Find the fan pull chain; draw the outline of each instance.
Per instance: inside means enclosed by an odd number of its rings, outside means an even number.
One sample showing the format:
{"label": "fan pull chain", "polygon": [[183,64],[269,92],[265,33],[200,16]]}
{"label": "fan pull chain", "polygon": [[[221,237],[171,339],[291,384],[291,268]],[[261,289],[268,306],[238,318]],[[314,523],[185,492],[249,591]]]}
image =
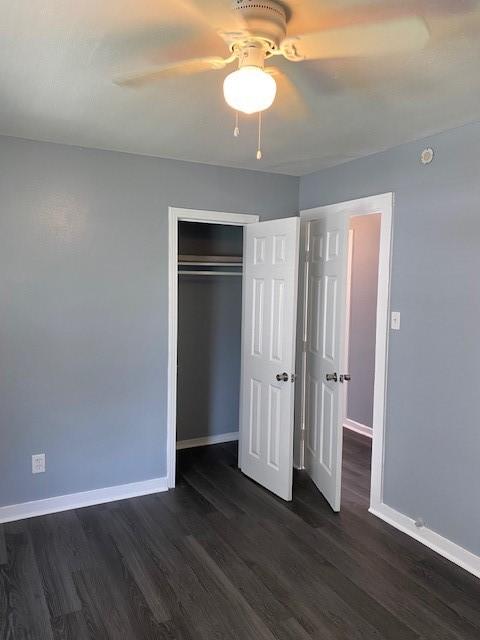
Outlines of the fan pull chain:
{"label": "fan pull chain", "polygon": [[257,160],[261,160],[262,158],[261,144],[262,124],[262,112],[259,112],[258,127],[258,137],[257,152],[256,156]]}
{"label": "fan pull chain", "polygon": [[236,113],[235,120],[234,137],[239,137],[240,133],[239,126],[239,115],[238,110]]}

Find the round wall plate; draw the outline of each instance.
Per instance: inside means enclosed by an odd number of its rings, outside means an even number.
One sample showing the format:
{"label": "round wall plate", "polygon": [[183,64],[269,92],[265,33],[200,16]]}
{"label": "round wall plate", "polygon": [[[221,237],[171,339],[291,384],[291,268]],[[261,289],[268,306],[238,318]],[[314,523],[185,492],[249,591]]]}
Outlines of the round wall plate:
{"label": "round wall plate", "polygon": [[422,164],[426,165],[431,163],[434,157],[434,152],[432,148],[427,148],[422,151],[420,159],[421,159]]}

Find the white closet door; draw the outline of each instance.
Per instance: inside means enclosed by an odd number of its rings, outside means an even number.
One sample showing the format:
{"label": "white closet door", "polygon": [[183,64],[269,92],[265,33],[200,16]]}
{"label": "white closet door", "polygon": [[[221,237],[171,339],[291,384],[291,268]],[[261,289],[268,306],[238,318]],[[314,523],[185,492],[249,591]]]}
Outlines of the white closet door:
{"label": "white closet door", "polygon": [[245,474],[285,500],[292,500],[293,441],[296,321],[300,218],[289,218],[247,225],[245,229],[243,291],[242,354],[242,384],[240,410],[240,425],[241,469]]}
{"label": "white closet door", "polygon": [[347,217],[342,214],[326,215],[307,222],[306,237],[308,269],[306,341],[304,347],[306,353],[305,374],[305,468],[334,511],[340,511],[344,404],[345,394],[341,376],[345,373],[342,369],[345,361],[345,326],[347,250]]}

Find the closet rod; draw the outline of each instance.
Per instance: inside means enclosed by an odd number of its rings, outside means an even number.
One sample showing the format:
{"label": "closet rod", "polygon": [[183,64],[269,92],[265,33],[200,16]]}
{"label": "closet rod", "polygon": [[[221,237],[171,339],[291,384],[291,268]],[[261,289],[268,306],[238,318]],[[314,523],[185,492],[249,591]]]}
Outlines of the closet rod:
{"label": "closet rod", "polygon": [[205,267],[209,266],[220,267],[242,267],[244,263],[240,262],[206,262],[180,261],[177,266],[201,266]]}
{"label": "closet rod", "polygon": [[179,270],[178,273],[180,275],[189,275],[222,276],[242,276],[242,272],[235,272],[215,271],[217,272],[211,271],[206,271],[184,270]]}

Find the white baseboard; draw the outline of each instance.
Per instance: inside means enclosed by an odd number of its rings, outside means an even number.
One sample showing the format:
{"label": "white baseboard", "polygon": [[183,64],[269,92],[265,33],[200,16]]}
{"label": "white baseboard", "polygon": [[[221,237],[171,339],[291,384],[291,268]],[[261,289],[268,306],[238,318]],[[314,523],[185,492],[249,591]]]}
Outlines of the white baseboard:
{"label": "white baseboard", "polygon": [[367,426],[348,418],[345,417],[343,427],[368,437],[373,438],[373,429]]}
{"label": "white baseboard", "polygon": [[0,507],[0,524],[48,514],[58,512],[140,496],[167,491],[167,477],[161,477],[148,480],[65,495],[7,506]]}
{"label": "white baseboard", "polygon": [[371,505],[369,512],[428,547],[437,553],[476,576],[480,578],[480,557],[467,550],[437,533],[426,527],[417,527],[414,520],[390,507],[383,503],[378,505]]}
{"label": "white baseboard", "polygon": [[239,440],[239,431],[235,432],[232,432],[221,434],[192,439],[187,440],[177,441],[176,446],[177,450],[183,449],[223,443],[235,441]]}

